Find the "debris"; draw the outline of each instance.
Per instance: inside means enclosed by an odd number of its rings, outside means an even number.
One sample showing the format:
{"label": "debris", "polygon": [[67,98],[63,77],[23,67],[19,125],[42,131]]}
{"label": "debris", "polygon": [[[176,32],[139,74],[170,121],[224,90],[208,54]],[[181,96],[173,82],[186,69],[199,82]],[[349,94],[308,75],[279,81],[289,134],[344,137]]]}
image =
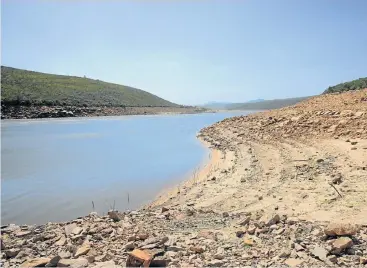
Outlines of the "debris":
{"label": "debris", "polygon": [[153,258],[152,254],[151,256],[147,251],[144,251],[139,249],[135,249],[130,253],[126,263],[126,267],[149,267],[151,262]]}

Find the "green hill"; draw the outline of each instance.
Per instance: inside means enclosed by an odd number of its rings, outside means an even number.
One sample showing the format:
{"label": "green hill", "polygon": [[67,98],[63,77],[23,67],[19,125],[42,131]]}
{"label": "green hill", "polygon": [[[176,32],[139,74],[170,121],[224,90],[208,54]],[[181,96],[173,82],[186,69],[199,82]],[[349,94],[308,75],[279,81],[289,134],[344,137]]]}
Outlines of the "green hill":
{"label": "green hill", "polygon": [[56,75],[24,70],[9,67],[1,66],[1,100],[3,105],[37,105],[56,106],[54,105],[87,107],[92,106],[125,107],[179,107],[179,105],[170,102],[145,91],[131,87],[85,78],[72,76]]}
{"label": "green hill", "polygon": [[276,109],[296,104],[297,103],[307,99],[311,97],[299,97],[297,98],[276,99],[272,100],[265,100],[256,102],[240,103],[236,103],[228,105],[226,108],[230,110],[263,110]]}
{"label": "green hill", "polygon": [[324,91],[324,94],[331,93],[341,92],[353,90],[358,90],[362,89],[367,88],[367,77],[363,78],[362,78],[348,82],[343,83],[333,86],[329,87],[328,89]]}

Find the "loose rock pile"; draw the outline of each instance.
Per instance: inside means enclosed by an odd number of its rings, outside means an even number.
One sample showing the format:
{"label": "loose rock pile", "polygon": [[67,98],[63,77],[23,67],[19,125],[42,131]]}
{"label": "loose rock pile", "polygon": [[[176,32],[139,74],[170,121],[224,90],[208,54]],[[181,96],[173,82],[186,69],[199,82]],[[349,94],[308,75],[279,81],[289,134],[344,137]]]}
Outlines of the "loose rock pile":
{"label": "loose rock pile", "polygon": [[113,212],[108,216],[100,217],[94,212],[88,216],[64,223],[50,223],[39,226],[22,226],[10,225],[2,228],[2,267],[34,267],[38,266],[55,267],[116,267],[125,266],[129,258],[129,265],[133,265],[136,257],[143,255],[150,256],[156,264],[172,267],[180,267],[223,266],[228,267],[257,265],[261,267],[284,265],[291,266],[355,266],[367,263],[367,227],[350,225],[311,223],[277,214],[265,215],[260,211],[254,214],[226,214],[209,211],[197,210],[192,206],[135,211],[124,213]]}

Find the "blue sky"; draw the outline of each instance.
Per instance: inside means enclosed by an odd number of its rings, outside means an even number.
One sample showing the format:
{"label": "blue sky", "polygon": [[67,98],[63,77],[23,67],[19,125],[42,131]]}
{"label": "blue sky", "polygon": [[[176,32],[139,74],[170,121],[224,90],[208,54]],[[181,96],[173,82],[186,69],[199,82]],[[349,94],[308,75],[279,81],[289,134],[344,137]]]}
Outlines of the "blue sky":
{"label": "blue sky", "polygon": [[341,82],[367,76],[367,17],[367,0],[302,0],[182,1],[62,1],[2,0],[2,65],[44,72],[88,77],[140,88],[180,104],[197,104],[212,101],[230,101],[239,102],[260,98],[269,99],[310,95],[321,93],[327,87]]}

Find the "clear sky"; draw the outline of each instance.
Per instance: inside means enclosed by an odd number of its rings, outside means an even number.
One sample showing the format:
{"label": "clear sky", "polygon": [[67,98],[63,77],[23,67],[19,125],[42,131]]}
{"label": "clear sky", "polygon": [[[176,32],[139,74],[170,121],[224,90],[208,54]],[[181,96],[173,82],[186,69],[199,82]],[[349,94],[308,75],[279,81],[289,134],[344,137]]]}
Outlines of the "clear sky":
{"label": "clear sky", "polygon": [[154,0],[138,1],[64,1],[2,0],[2,65],[50,73],[81,76],[137,87],[158,95],[168,100],[182,104],[198,104],[210,101],[229,101],[240,102],[259,98],[270,99],[318,94],[329,86],[345,81],[367,76],[367,0],[284,0],[182,1]]}

